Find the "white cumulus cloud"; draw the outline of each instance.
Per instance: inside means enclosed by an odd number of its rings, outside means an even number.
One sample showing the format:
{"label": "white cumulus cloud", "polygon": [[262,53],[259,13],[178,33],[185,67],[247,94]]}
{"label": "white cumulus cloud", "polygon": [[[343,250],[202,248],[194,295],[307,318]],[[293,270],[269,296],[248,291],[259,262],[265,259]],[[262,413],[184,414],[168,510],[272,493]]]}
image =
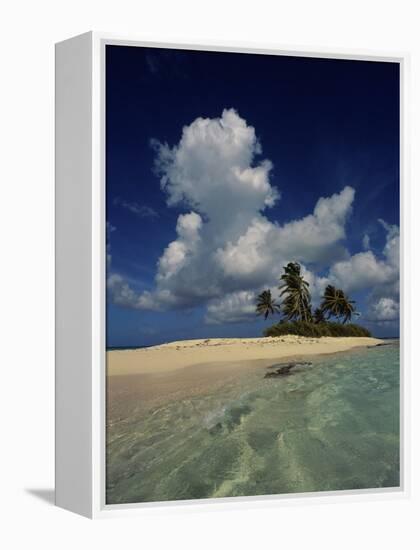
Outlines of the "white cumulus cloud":
{"label": "white cumulus cloud", "polygon": [[155,140],[153,143],[157,153],[156,168],[161,177],[161,187],[167,194],[167,201],[170,206],[183,204],[206,215],[215,223],[226,218],[226,213],[230,210],[231,217],[236,219],[237,224],[240,220],[240,214],[258,211],[275,204],[279,194],[269,181],[269,175],[272,165],[270,161],[264,160],[254,165],[255,157],[262,152],[253,127],[248,125],[233,109],[223,111],[222,116],[216,119],[198,118],[183,128],[182,136],[179,143],[172,148]]}
{"label": "white cumulus cloud", "polygon": [[246,322],[256,319],[255,305],[256,293],[253,291],[236,291],[238,292],[233,292],[224,297],[213,300],[208,304],[205,320],[207,324],[233,323]]}
{"label": "white cumulus cloud", "polygon": [[381,297],[379,300],[372,304],[372,306],[370,307],[368,315],[370,319],[377,322],[384,321],[396,321],[399,317],[399,305],[398,301],[392,298],[388,297]]}
{"label": "white cumulus cloud", "polygon": [[374,254],[372,250],[368,250],[354,254],[346,260],[337,262],[332,267],[328,277],[331,283],[343,289],[348,292],[369,288],[377,291],[384,286],[394,289],[398,285],[399,277],[399,230],[397,226],[387,224],[382,220],[379,221],[386,231],[386,243],[383,250],[383,259]]}
{"label": "white cumulus cloud", "polygon": [[343,248],[338,244],[345,236],[345,224],[352,207],[354,190],[347,186],[339,193],[318,200],[312,213],[302,219],[279,225],[270,221],[265,212],[279,200],[281,194],[270,182],[271,161],[265,159],[258,161],[262,148],[252,127],[232,109],[224,110],[220,118],[212,119],[198,118],[184,128],[179,143],[173,147],[153,141],[156,152],[156,169],[169,206],[182,206],[191,209],[190,214],[180,214],[177,225],[177,238],[167,246],[158,262],[154,289],[143,293],[135,303],[135,307],[149,308],[192,307],[198,304],[209,303],[209,318],[215,318],[216,300],[226,300],[237,303],[241,292],[256,291],[265,285],[275,284],[283,265],[292,259],[307,263],[323,261],[343,256]]}
{"label": "white cumulus cloud", "polygon": [[[343,245],[346,235],[346,224],[351,213],[355,195],[354,189],[348,186],[328,197],[319,198],[312,211],[302,218],[281,224],[269,220],[269,211],[280,199],[280,193],[270,180],[272,163],[262,157],[262,147],[253,128],[234,109],[224,110],[220,118],[198,118],[184,128],[179,142],[173,146],[153,141],[156,154],[156,170],[169,207],[179,207],[189,211],[178,216],[175,239],[166,246],[157,262],[154,287],[140,294],[135,293],[120,275],[111,275],[107,286],[114,303],[129,307],[154,310],[190,308],[200,305],[207,306],[206,323],[239,322],[255,318],[255,295],[264,288],[272,288],[277,296],[278,280],[284,266],[291,260],[302,263],[304,276],[310,283],[314,302],[318,301],[326,285],[330,281],[348,292],[376,285],[390,290],[374,297],[378,300],[389,296],[395,299],[392,289],[398,279],[398,228],[380,221],[386,231],[387,239],[381,260],[369,249],[350,257]],[[315,272],[332,264],[328,276],[319,277]],[[370,243],[365,239],[366,249]]]}
{"label": "white cumulus cloud", "polygon": [[376,322],[396,320],[399,315],[399,255],[400,239],[398,226],[389,224],[380,219],[379,222],[386,231],[386,241],[380,258],[371,250],[357,253],[346,260],[335,263],[331,268],[328,277],[328,282],[343,289],[347,292],[369,289],[367,317],[371,321]]}

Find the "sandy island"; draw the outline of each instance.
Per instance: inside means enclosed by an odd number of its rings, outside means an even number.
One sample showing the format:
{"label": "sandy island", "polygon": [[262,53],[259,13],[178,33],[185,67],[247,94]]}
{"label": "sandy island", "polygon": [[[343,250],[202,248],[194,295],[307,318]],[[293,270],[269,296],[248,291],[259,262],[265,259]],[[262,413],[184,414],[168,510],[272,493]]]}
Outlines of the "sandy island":
{"label": "sandy island", "polygon": [[220,338],[177,341],[151,347],[132,350],[115,350],[107,352],[107,359],[108,375],[161,374],[181,369],[186,367],[219,362],[227,363],[234,362],[239,369],[242,363],[259,360],[275,360],[299,356],[314,355],[341,352],[358,347],[380,344],[383,340],[366,337],[332,337],[312,338],[289,335],[275,338]]}
{"label": "sandy island", "polygon": [[376,345],[383,342],[379,339],[364,337],[331,337],[313,338],[288,335],[274,338],[216,338],[178,341],[142,349],[126,350],[113,350],[107,352],[107,373],[108,411],[110,419],[129,416],[131,407],[155,404],[157,401],[177,399],[203,394],[249,372],[264,368],[286,359],[300,359],[305,357],[342,352],[356,348]]}

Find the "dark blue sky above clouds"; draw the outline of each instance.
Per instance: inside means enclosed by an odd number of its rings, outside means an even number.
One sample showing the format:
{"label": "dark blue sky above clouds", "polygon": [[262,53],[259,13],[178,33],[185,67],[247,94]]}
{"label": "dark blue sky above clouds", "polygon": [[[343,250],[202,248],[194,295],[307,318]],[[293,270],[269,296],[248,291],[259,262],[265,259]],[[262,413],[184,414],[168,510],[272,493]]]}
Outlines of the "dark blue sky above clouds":
{"label": "dark blue sky above clouds", "polygon": [[277,275],[286,261],[299,260],[306,268],[316,302],[327,281],[340,286],[356,299],[361,322],[380,335],[398,335],[399,157],[399,65],[391,63],[112,46],[106,46],[106,183],[108,250],[107,346],[133,346],[196,337],[261,335],[265,323],[252,312],[253,296],[263,288],[275,288]]}

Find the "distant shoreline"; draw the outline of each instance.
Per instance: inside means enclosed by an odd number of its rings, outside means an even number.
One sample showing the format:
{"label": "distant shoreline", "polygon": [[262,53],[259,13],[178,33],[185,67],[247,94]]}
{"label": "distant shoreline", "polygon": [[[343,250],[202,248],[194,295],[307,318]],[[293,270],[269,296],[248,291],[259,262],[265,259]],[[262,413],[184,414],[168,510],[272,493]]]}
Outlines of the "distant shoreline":
{"label": "distant shoreline", "polygon": [[[114,346],[106,347],[106,352],[117,351],[130,351],[156,347],[170,344],[177,341],[171,342],[162,342],[157,344],[143,345],[121,346]],[[372,336],[373,339],[386,340],[400,340],[400,336],[386,336],[380,337]],[[194,340],[201,341],[206,339],[200,338],[195,339],[191,339]],[[240,338],[245,340],[248,338]]]}
{"label": "distant shoreline", "polygon": [[106,351],[116,351],[133,350],[142,349],[152,347],[158,344],[154,344],[152,345],[147,345],[149,346],[144,345],[126,346],[114,346],[106,347]]}

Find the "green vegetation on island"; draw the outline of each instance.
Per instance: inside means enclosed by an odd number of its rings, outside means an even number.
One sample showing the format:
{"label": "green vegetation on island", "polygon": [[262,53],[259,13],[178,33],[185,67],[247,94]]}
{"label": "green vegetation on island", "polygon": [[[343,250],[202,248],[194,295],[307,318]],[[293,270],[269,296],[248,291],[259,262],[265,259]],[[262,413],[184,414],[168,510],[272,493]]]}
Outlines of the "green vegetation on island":
{"label": "green vegetation on island", "polygon": [[269,315],[282,314],[282,320],[263,331],[265,336],[282,336],[288,334],[311,337],[331,336],[336,337],[370,337],[371,333],[366,328],[350,322],[353,316],[357,316],[355,309],[355,303],[341,290],[329,284],[325,289],[320,305],[313,312],[309,284],[303,277],[300,264],[296,262],[290,262],[284,268],[284,273],[280,276],[281,283],[279,287],[280,291],[281,304],[277,303],[270,290],[265,290],[258,295],[256,307],[257,315],[263,315],[266,320]]}

